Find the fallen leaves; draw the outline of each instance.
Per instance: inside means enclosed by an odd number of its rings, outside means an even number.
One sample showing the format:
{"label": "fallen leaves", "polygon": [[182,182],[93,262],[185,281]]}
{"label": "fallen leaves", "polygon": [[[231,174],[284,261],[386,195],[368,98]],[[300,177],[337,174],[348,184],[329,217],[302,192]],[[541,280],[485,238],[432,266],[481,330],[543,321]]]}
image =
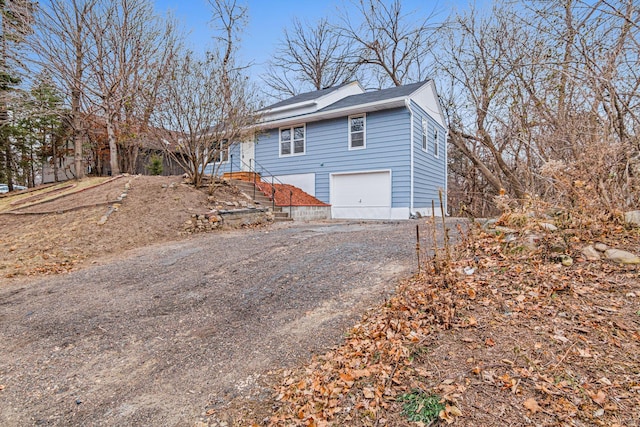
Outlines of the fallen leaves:
{"label": "fallen leaves", "polygon": [[446,405],[445,409],[440,412],[439,417],[448,423],[446,424],[453,424],[456,420],[457,417],[461,417],[462,413],[459,408],[453,405]]}
{"label": "fallen leaves", "polygon": [[[640,384],[635,373],[640,344],[637,322],[637,272],[629,275],[630,267],[579,262],[569,268],[549,261],[544,253],[523,254],[508,251],[510,245],[498,236],[477,232],[460,250],[460,256],[441,277],[431,272],[404,282],[389,301],[354,327],[343,346],[318,358],[300,374],[303,381],[285,381],[279,390],[281,406],[270,425],[409,425],[397,399],[412,390],[420,389],[439,394],[445,406],[438,415],[444,423],[468,426],[492,424],[500,412],[506,424],[593,425],[640,425],[640,415],[620,408],[640,407]],[[568,241],[583,245],[574,235]]]}
{"label": "fallen leaves", "polygon": [[[426,341],[434,324],[446,329],[453,327],[469,327],[477,325],[475,317],[469,317],[464,321],[456,319],[454,314],[459,304],[455,289],[445,292],[436,292],[440,281],[426,282],[424,277],[416,277],[406,283],[401,293],[390,299],[380,312],[375,313],[353,328],[344,345],[316,360],[308,366],[300,380],[287,380],[279,390],[279,401],[292,405],[272,419],[273,425],[286,420],[302,424],[311,422],[344,420],[354,417],[378,417],[378,413],[395,405],[395,397],[405,392],[411,379],[428,371],[414,368],[415,357],[421,357],[421,343]],[[460,395],[460,384],[443,384],[443,395],[450,399]],[[450,420],[456,418],[455,404],[443,414]]]}
{"label": "fallen leaves", "polygon": [[363,394],[366,399],[374,399],[376,398],[376,394],[372,388],[365,387],[364,389],[363,387]]}
{"label": "fallen leaves", "polygon": [[523,404],[525,408],[534,414],[542,410],[535,398],[529,398],[525,400]]}
{"label": "fallen leaves", "polygon": [[594,393],[590,394],[591,399],[597,404],[603,406],[607,399],[607,396],[605,392],[601,390],[596,393]]}

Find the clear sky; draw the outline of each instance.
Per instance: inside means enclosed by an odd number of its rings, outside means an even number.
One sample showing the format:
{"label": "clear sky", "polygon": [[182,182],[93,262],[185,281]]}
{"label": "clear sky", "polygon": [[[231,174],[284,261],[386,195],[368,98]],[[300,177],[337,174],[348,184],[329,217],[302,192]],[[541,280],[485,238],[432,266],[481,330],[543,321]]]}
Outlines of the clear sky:
{"label": "clear sky", "polygon": [[[330,21],[337,22],[338,10],[342,10],[349,5],[348,0],[238,0],[248,7],[249,23],[243,35],[240,50],[240,59],[244,62],[253,64],[251,73],[255,78],[262,74],[264,65],[275,49],[284,29],[293,18],[314,22],[323,17],[328,17]],[[200,51],[211,45],[213,31],[210,24],[211,10],[206,0],[156,0],[156,7],[159,12],[171,11],[182,23],[184,28],[190,32],[188,43],[193,50]],[[403,10],[419,16],[422,12],[425,16],[435,10],[438,14],[438,19],[444,20],[454,8],[465,8],[470,0],[439,1],[433,0],[403,0]]]}

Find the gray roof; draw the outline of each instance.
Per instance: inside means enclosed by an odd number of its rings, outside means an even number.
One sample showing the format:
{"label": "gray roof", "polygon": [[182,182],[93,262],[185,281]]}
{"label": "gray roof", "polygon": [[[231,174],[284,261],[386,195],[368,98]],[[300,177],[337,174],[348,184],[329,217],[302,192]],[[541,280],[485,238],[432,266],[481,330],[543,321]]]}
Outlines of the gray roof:
{"label": "gray roof", "polygon": [[268,110],[276,108],[299,103],[316,99],[328,94],[345,85],[350,84],[350,82],[344,84],[327,88],[321,90],[303,93],[284,100],[271,105],[267,107],[263,108],[263,110]]}
{"label": "gray roof", "polygon": [[342,99],[320,110],[318,110],[323,112],[348,107],[380,101],[388,99],[407,97],[429,81],[427,80],[421,82],[375,91],[367,92],[360,94],[352,95]]}

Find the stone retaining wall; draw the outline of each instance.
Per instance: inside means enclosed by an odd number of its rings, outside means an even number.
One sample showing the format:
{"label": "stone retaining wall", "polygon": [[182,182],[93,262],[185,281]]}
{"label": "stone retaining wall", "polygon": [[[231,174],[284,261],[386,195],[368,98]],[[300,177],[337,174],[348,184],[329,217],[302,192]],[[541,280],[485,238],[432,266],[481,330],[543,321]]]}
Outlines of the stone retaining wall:
{"label": "stone retaining wall", "polygon": [[238,228],[244,226],[261,224],[273,221],[273,213],[268,209],[260,209],[248,208],[246,209],[222,210],[215,210],[201,214],[193,214],[190,220],[186,221],[184,225],[184,231],[188,233],[206,232],[223,228]]}

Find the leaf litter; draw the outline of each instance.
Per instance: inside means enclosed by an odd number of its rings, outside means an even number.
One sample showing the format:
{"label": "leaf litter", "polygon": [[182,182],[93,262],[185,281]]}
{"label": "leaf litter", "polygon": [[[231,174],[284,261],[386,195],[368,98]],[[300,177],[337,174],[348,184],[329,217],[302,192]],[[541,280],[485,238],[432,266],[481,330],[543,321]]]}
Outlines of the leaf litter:
{"label": "leaf litter", "polygon": [[[402,397],[417,390],[429,396],[438,396],[445,409],[441,410],[436,424],[466,426],[545,425],[572,426],[623,426],[640,425],[640,306],[639,271],[636,266],[623,266],[604,261],[588,261],[575,254],[577,261],[567,267],[552,256],[549,248],[558,236],[544,235],[536,249],[524,251],[519,242],[539,226],[534,223],[521,227],[518,240],[473,226],[450,252],[448,246],[423,264],[422,272],[400,283],[396,293],[383,305],[371,310],[351,329],[343,344],[300,368],[273,373],[274,399],[254,405],[231,405],[233,425],[304,426],[382,426],[427,425],[409,421],[403,410]],[[562,239],[568,243],[567,253],[578,254],[580,247],[595,240],[619,243],[631,248],[640,248],[640,233],[617,226],[559,230]]]}

